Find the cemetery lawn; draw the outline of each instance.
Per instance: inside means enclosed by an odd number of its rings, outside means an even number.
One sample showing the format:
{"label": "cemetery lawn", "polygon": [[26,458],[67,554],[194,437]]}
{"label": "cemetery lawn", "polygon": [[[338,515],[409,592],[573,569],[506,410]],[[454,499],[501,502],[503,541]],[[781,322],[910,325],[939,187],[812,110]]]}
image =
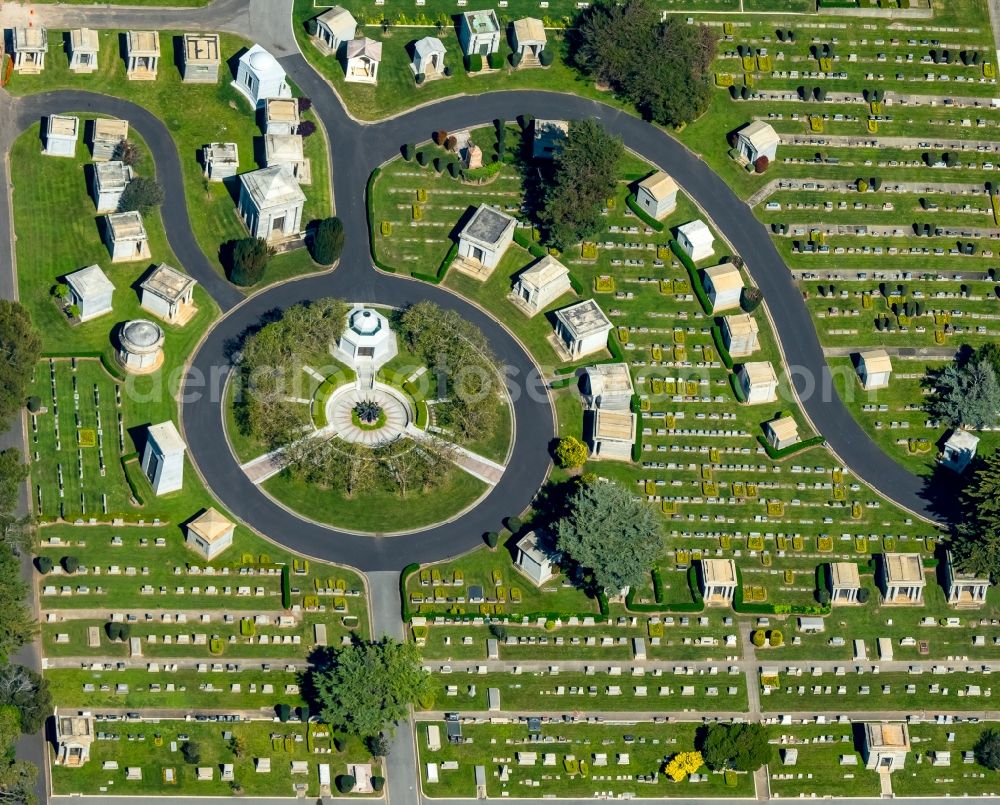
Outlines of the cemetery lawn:
{"label": "cemetery lawn", "polygon": [[[330,765],[331,779],[346,772],[348,763],[363,763],[372,761],[359,738],[347,738],[344,753],[333,752],[331,731],[325,725],[294,723],[279,724],[266,721],[231,723],[202,723],[178,721],[161,721],[157,723],[98,723],[97,728],[109,737],[93,743],[90,763],[80,768],[53,767],[53,786],[56,793],[78,793],[111,797],[143,794],[208,797],[232,796],[231,784],[221,779],[221,764],[234,764],[234,779],[247,797],[287,796],[295,784],[306,785],[308,797],[319,796],[318,762]],[[185,738],[200,745],[199,763],[188,764],[179,750]],[[245,748],[242,757],[236,758],[223,737],[225,731],[242,740]],[[290,769],[292,760],[308,762],[308,774],[292,776]],[[255,758],[270,757],[271,773],[258,773],[255,767]],[[142,768],[142,781],[126,781],[126,769],[129,765]],[[211,781],[197,780],[197,767],[210,767],[214,773]],[[164,783],[163,774],[168,767],[175,771],[175,784]],[[108,760],[118,761],[118,770],[103,771],[102,764]],[[309,745],[331,752],[318,755],[308,750]],[[373,774],[381,774],[378,761],[373,764]],[[306,731],[311,730],[313,734],[307,741]]]}
{"label": "cemetery lawn", "polygon": [[[438,13],[454,15],[455,6],[433,0],[406,27],[390,26],[387,32],[376,24],[367,24],[364,34],[384,43],[376,86],[345,82],[343,65],[332,55],[323,55],[308,34],[307,22],[325,10],[325,6],[314,6],[313,0],[294,0],[293,23],[299,47],[312,66],[331,83],[353,116],[363,120],[379,120],[446,97],[505,90],[542,89],[596,99],[623,109],[612,93],[599,91],[592,81],[570,66],[567,59],[568,46],[561,31],[548,30],[548,46],[555,58],[549,68],[511,69],[508,57],[511,51],[506,33],[502,37],[499,51],[504,57],[504,67],[498,71],[469,74],[464,68],[454,17],[443,32],[434,25]],[[426,82],[418,88],[410,68],[412,43],[426,36],[440,37],[446,49],[445,63],[453,72],[452,76]],[[363,26],[362,18],[372,13],[369,7],[361,11],[356,5],[347,4]],[[501,13],[505,19],[515,19],[509,7]],[[539,16],[539,9],[532,9],[531,16]]]}
{"label": "cemetery lawn", "polygon": [[[505,797],[528,797],[591,798],[596,791],[611,791],[616,795],[631,792],[638,798],[698,797],[728,799],[753,797],[754,787],[752,775],[738,774],[732,776],[733,786],[727,785],[722,775],[701,769],[708,779],[698,784],[669,782],[662,770],[665,761],[675,753],[693,750],[696,725],[680,723],[662,724],[641,723],[622,725],[567,723],[541,725],[542,741],[530,740],[526,724],[462,724],[462,734],[467,742],[462,744],[449,743],[444,722],[420,721],[417,727],[416,739],[419,753],[423,792],[428,797],[467,798],[475,796],[475,765],[485,765],[487,794],[490,798]],[[440,767],[444,761],[456,761],[460,766],[454,770],[439,770],[439,783],[427,782],[427,763],[435,763]],[[427,727],[430,723],[439,726],[442,748],[433,752],[428,750]],[[515,753],[536,753],[534,766],[518,766]],[[511,775],[508,783],[501,782],[497,772],[499,757],[503,757]],[[545,753],[556,754],[556,765],[548,767],[541,765]],[[658,781],[649,783],[637,781],[635,775],[658,775]],[[607,766],[594,766],[595,754],[607,755]],[[571,775],[567,770],[566,759],[575,759],[577,770]],[[628,755],[628,764],[618,765],[619,755]],[[586,774],[581,773],[579,766],[584,760],[589,767]]]}
{"label": "cemetery lawn", "polygon": [[[881,794],[878,772],[866,770],[860,752],[855,748],[852,724],[828,723],[822,725],[782,726],[772,730],[793,740],[787,742],[779,738],[777,761],[768,767],[771,796],[784,798],[818,796],[877,797]],[[791,748],[797,749],[798,759],[794,766],[783,766],[780,753]],[[857,766],[841,766],[840,759],[843,755],[856,757]]]}
{"label": "cemetery lawn", "polygon": [[[934,478],[934,483],[943,483],[946,479],[958,482],[958,476],[952,478],[950,471],[938,471],[937,457],[944,441],[952,430],[947,427],[928,428],[929,415],[921,408],[914,409],[924,397],[921,379],[899,376],[903,374],[923,376],[927,371],[947,365],[945,361],[905,360],[893,356],[893,374],[887,388],[866,392],[861,386],[854,371],[851,358],[829,358],[836,388],[842,399],[855,417],[873,439],[888,454],[915,474]],[[1000,436],[994,430],[975,433],[980,439],[979,452],[986,455],[992,454],[1000,443]],[[910,451],[910,440],[926,440],[927,449],[923,452]],[[898,444],[897,439],[904,439],[906,443]]]}
{"label": "cemetery lawn", "polygon": [[[323,612],[305,611],[302,618],[322,620],[327,626],[329,644],[337,644],[341,635],[357,634],[363,637],[370,632],[364,581],[356,572],[341,566],[307,560],[296,562],[297,556],[238,524],[232,546],[210,562],[186,547],[180,525],[117,526],[43,525],[36,554],[48,556],[57,565],[65,555],[75,556],[88,573],[35,575],[45,610],[94,609],[125,612],[144,612],[151,607],[172,611],[220,612],[211,625],[211,632],[222,628],[221,611],[282,612],[279,574],[240,575],[241,567],[256,571],[287,563],[294,568],[290,578],[293,602],[305,605],[305,597],[315,597]],[[237,595],[236,586],[263,587],[264,595]],[[343,602],[319,589],[344,589]],[[58,587],[65,584],[74,588],[72,595],[59,595]],[[44,585],[55,585],[58,593],[50,596],[43,591]],[[235,588],[231,597],[223,595],[221,589],[228,584]],[[208,585],[216,585],[220,590],[215,596],[205,592]],[[86,595],[74,589],[83,583],[91,588]],[[305,643],[312,644],[312,631],[302,637]],[[129,565],[136,567],[135,576],[125,574]],[[142,594],[143,585],[153,587],[153,593]],[[335,612],[336,603],[344,603],[345,611]],[[203,572],[210,566],[216,571],[212,577]],[[118,575],[108,572],[113,565],[120,569]],[[163,538],[166,544],[159,548],[154,541]],[[113,537],[121,537],[122,545],[113,544]],[[196,630],[193,616],[187,629]],[[344,624],[347,616],[358,619]],[[196,514],[198,508],[184,509]],[[306,645],[294,653],[304,653]]]}
{"label": "cemetery lawn", "polygon": [[[991,723],[938,725],[930,723],[911,724],[909,730],[914,749],[903,770],[893,773],[893,792],[896,797],[919,796],[996,796],[1000,788],[997,772],[984,767],[974,761],[968,764],[963,761],[963,753],[972,751],[982,732],[997,725]],[[941,752],[946,751],[951,752],[950,763],[944,767],[935,767],[930,756],[931,751]],[[954,735],[954,740],[949,740],[949,735]]]}
{"label": "cemetery lawn", "polygon": [[[250,43],[230,34],[221,34],[220,46],[223,60],[217,85],[183,84],[173,55],[183,39],[179,32],[160,31],[162,57],[156,81],[128,81],[120,54],[119,31],[100,31],[99,69],[91,75],[76,75],[68,70],[68,58],[63,55],[63,31],[49,32],[49,55],[45,71],[37,75],[15,75],[7,89],[17,96],[61,89],[97,91],[127,99],[153,112],[169,130],[179,151],[184,180],[192,229],[205,255],[221,275],[223,268],[219,260],[219,247],[229,239],[246,237],[246,231],[235,210],[240,186],[236,178],[222,183],[205,181],[198,158],[203,145],[217,140],[238,144],[241,173],[263,165],[263,140],[248,102],[229,85],[237,57]],[[324,218],[332,214],[328,154],[322,127],[316,133],[304,141],[305,156],[311,161],[312,184],[301,187],[306,195],[305,220]],[[303,248],[274,257],[259,287],[321,269]],[[150,175],[156,172],[148,156],[138,172]],[[77,155],[89,162],[82,136]],[[318,122],[311,110],[302,119]]]}
{"label": "cemetery lawn", "polygon": [[408,531],[425,527],[450,519],[477,501],[490,487],[457,467],[452,467],[437,487],[429,491],[413,490],[403,499],[396,493],[376,490],[350,500],[332,491],[321,491],[316,487],[292,478],[284,471],[263,482],[260,487],[279,502],[303,517],[352,531],[372,533],[388,533]]}

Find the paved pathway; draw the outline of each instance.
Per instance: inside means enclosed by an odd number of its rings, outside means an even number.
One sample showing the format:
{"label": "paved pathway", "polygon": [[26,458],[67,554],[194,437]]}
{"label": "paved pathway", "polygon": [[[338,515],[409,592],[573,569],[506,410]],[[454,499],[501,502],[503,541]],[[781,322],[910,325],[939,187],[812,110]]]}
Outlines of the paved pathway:
{"label": "paved pathway", "polygon": [[[214,0],[209,5],[197,8],[169,8],[98,5],[92,6],[56,3],[0,2],[0,29],[31,24],[53,29],[79,27],[127,29],[131,28],[187,30],[218,30],[250,36],[251,28],[247,0]],[[283,27],[288,28],[287,23],[283,21]]]}

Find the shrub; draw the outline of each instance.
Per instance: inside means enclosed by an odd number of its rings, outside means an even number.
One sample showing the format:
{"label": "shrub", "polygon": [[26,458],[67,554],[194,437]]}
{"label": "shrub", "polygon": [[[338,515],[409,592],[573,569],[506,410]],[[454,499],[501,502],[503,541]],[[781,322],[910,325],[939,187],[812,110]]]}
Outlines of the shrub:
{"label": "shrub", "polygon": [[572,436],[560,438],[555,449],[555,458],[560,467],[567,468],[575,468],[583,466],[587,459],[589,454],[586,444]]}
{"label": "shrub", "polygon": [[39,572],[43,574],[48,574],[53,568],[54,563],[50,557],[43,555],[36,558],[36,566]]}
{"label": "shrub", "polygon": [[825,606],[829,604],[831,599],[829,591],[825,589],[818,589],[815,594],[815,598],[820,605]]}
{"label": "shrub", "polygon": [[492,531],[484,533],[484,541],[491,549],[495,549],[497,547],[499,540],[499,535],[496,531]]}
{"label": "shrub", "polygon": [[336,786],[339,792],[343,794],[350,793],[354,788],[356,784],[356,778],[350,775],[344,774],[342,775],[338,775],[336,779]]}
{"label": "shrub", "polygon": [[383,733],[365,738],[365,746],[373,758],[386,757],[389,753],[390,747],[388,738]]}
{"label": "shrub", "polygon": [[504,61],[503,56],[498,52],[489,53],[488,62],[490,68],[496,70],[503,68]]}
{"label": "shrub", "polygon": [[759,306],[763,299],[763,295],[759,288],[754,286],[744,287],[741,293],[740,306],[747,313],[753,313]]}
{"label": "shrub", "polygon": [[422,85],[425,81],[425,74],[421,72],[415,75],[415,83],[418,85]]}
{"label": "shrub", "polygon": [[763,647],[766,641],[766,633],[762,630],[754,630],[751,636],[751,641],[755,647]]}
{"label": "shrub", "polygon": [[549,619],[544,622],[544,628],[548,631],[553,631],[556,627],[556,623],[553,619]]}
{"label": "shrub", "polygon": [[[443,73],[445,77],[451,77],[452,73],[452,69],[450,65],[446,65],[443,69]],[[382,777],[378,779],[383,779]],[[374,782],[374,777],[373,780]]]}
{"label": "shrub", "polygon": [[416,160],[418,164],[422,167],[426,166],[428,162],[429,157],[426,151],[419,151],[416,155]]}
{"label": "shrub", "polygon": [[192,764],[197,764],[201,758],[201,752],[200,745],[194,741],[185,741],[181,747],[181,752],[186,762]]}
{"label": "shrub", "polygon": [[164,200],[164,192],[162,186],[153,179],[146,177],[137,177],[128,183],[119,200],[117,211],[121,213],[125,212],[136,211],[143,215],[148,214],[152,209],[161,205]]}
{"label": "shrub", "polygon": [[552,52],[548,49],[543,49],[539,55],[539,62],[543,67],[547,67],[551,65],[554,59]]}
{"label": "shrub", "polygon": [[308,138],[316,132],[317,126],[315,122],[308,120],[301,122],[298,127],[298,134],[304,138]]}
{"label": "shrub", "polygon": [[864,604],[868,602],[870,598],[870,589],[863,587],[858,590],[857,597],[857,601],[862,604]]}
{"label": "shrub", "polygon": [[445,130],[438,130],[433,133],[432,138],[434,143],[440,147],[444,147],[448,137],[448,132]]}
{"label": "shrub", "polygon": [[58,283],[53,285],[50,292],[53,297],[63,300],[65,300],[69,295],[70,290],[68,285],[64,283]]}
{"label": "shrub", "polygon": [[774,629],[768,635],[768,642],[770,646],[775,647],[781,646],[783,643],[783,635],[780,630]]}
{"label": "shrub", "polygon": [[434,158],[433,163],[433,167],[436,173],[440,173],[443,169],[444,165],[442,158],[438,156]]}
{"label": "shrub", "polygon": [[513,534],[518,533],[521,529],[523,524],[521,518],[513,515],[506,518],[505,524],[507,529]]}
{"label": "shrub", "polygon": [[448,171],[449,175],[453,178],[458,178],[460,173],[460,168],[458,162],[453,160],[448,163]]}
{"label": "shrub", "polygon": [[77,557],[72,555],[68,555],[61,558],[61,564],[65,572],[72,574],[79,568],[79,561]]}
{"label": "shrub", "polygon": [[415,152],[415,147],[413,143],[406,143],[402,148],[402,155],[405,161],[410,161],[413,159]]}
{"label": "shrub", "polygon": [[480,72],[483,68],[483,59],[481,54],[472,54],[464,58],[465,67],[468,72]]}
{"label": "shrub", "polygon": [[516,51],[511,53],[510,58],[510,62],[512,67],[517,68],[522,60],[522,55],[520,51]]}
{"label": "shrub", "polygon": [[134,167],[138,165],[141,160],[140,153],[136,144],[130,140],[126,139],[119,142],[115,147],[112,155],[112,159]]}
{"label": "shrub", "polygon": [[119,623],[113,621],[105,622],[104,630],[109,640],[114,641],[118,641],[120,637]]}
{"label": "shrub", "polygon": [[26,407],[29,413],[36,414],[41,408],[41,400],[38,396],[32,395],[26,400]]}
{"label": "shrub", "polygon": [[335,750],[339,753],[341,753],[345,750],[346,746],[346,742],[343,736],[335,736],[333,740]]}
{"label": "shrub", "polygon": [[445,141],[444,145],[445,149],[452,152],[456,149],[458,142],[457,137],[451,134]]}
{"label": "shrub", "polygon": [[291,718],[291,707],[285,703],[281,703],[275,706],[275,711],[280,722],[285,724]]}
{"label": "shrub", "polygon": [[291,608],[291,598],[290,575],[289,565],[282,565],[281,572],[281,590],[282,604],[283,608],[287,609]]}
{"label": "shrub", "polygon": [[254,285],[262,279],[270,259],[274,255],[274,251],[262,238],[244,238],[239,240],[229,242],[224,249],[228,259],[223,261],[229,265],[229,278],[234,284],[246,287]]}
{"label": "shrub", "polygon": [[323,265],[332,265],[340,256],[344,242],[344,231],[342,223],[337,217],[329,217],[320,221],[311,239],[311,249],[313,261]]}
{"label": "shrub", "polygon": [[311,98],[304,96],[298,98],[298,108],[301,115],[309,111],[312,107],[312,103]]}
{"label": "shrub", "polygon": [[308,722],[311,714],[310,707],[306,704],[302,704],[298,709],[299,717],[302,722]]}
{"label": "shrub", "polygon": [[385,783],[385,778],[381,776],[375,775],[371,779],[371,783],[372,787],[375,792],[380,792],[383,790]]}
{"label": "shrub", "polygon": [[766,156],[762,155],[755,160],[754,165],[755,172],[759,174],[765,172],[769,166],[769,160]]}

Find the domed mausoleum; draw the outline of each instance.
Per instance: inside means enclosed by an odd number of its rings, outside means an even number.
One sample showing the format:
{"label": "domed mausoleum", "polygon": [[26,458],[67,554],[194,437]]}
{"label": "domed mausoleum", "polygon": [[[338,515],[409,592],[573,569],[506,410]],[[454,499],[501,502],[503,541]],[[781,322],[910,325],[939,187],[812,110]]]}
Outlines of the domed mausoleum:
{"label": "domed mausoleum", "polygon": [[150,320],[138,319],[128,321],[122,326],[119,336],[118,360],[129,372],[139,374],[152,372],[159,368],[163,361],[163,353],[164,333],[160,326]]}
{"label": "domed mausoleum", "polygon": [[356,370],[359,365],[369,365],[376,370],[394,357],[398,350],[396,337],[386,316],[374,309],[358,305],[348,313],[346,326],[334,353],[337,358]]}

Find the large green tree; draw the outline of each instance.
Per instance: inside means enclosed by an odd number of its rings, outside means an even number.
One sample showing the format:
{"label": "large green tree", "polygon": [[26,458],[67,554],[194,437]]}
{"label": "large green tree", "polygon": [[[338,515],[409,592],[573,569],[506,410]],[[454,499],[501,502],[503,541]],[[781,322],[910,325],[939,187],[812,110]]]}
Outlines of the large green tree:
{"label": "large green tree", "polygon": [[52,710],[51,697],[46,680],[33,670],[21,665],[14,664],[0,666],[0,706],[12,706],[18,711],[21,728],[24,732],[30,734],[38,731]]}
{"label": "large green tree", "polygon": [[430,676],[421,669],[420,657],[415,645],[385,638],[378,642],[359,642],[332,652],[329,661],[312,670],[310,679],[322,721],[348,733],[362,737],[376,736],[398,721],[407,717],[409,707],[431,692]]}
{"label": "large green tree", "polygon": [[15,550],[26,550],[29,546],[31,535],[31,518],[17,514],[20,493],[29,471],[28,465],[22,461],[20,452],[12,448],[0,451],[0,542],[8,548]]}
{"label": "large green tree", "polygon": [[42,344],[40,336],[34,328],[27,312],[19,303],[0,299],[0,428],[5,429],[9,426],[12,415],[24,404],[33,369],[40,356]]}
{"label": "large green tree", "polygon": [[964,518],[954,529],[949,544],[953,559],[961,570],[981,576],[987,576],[996,584],[1000,579],[1000,453],[993,453],[983,460],[975,472],[969,485],[963,490],[961,510]]}
{"label": "large green tree", "polygon": [[1000,407],[1000,387],[991,360],[975,357],[961,364],[952,363],[929,375],[926,382],[932,391],[925,404],[927,411],[936,418],[954,427],[967,426],[979,430],[996,424]]}
{"label": "large green tree", "polygon": [[651,0],[627,0],[621,4],[603,0],[582,11],[578,17],[574,57],[578,65],[599,81],[606,83],[636,106],[642,114],[660,123],[676,126],[694,120],[706,111],[711,99],[710,67],[715,54],[717,37],[707,26],[700,24],[690,25],[680,16],[670,16],[661,21],[661,13]]}
{"label": "large green tree", "polygon": [[745,772],[753,772],[771,761],[774,748],[769,744],[766,727],[758,723],[748,723],[726,724],[716,723],[705,728],[700,741],[700,750],[707,765],[713,770],[732,769]]}
{"label": "large green tree", "polygon": [[981,765],[994,771],[1000,770],[1000,731],[993,729],[988,729],[982,732],[974,747],[974,754],[977,762]]}
{"label": "large green tree", "polygon": [[553,158],[553,174],[545,188],[539,218],[546,230],[547,239],[558,248],[563,249],[597,233],[603,226],[602,212],[617,183],[617,168],[624,150],[620,139],[610,136],[595,120],[571,121],[565,142]]}
{"label": "large green tree", "polygon": [[595,584],[606,592],[616,594],[623,588],[638,585],[654,565],[663,548],[660,521],[653,509],[617,484],[600,482],[581,482],[568,501],[568,513],[556,522],[557,548],[580,566],[591,573]]}

